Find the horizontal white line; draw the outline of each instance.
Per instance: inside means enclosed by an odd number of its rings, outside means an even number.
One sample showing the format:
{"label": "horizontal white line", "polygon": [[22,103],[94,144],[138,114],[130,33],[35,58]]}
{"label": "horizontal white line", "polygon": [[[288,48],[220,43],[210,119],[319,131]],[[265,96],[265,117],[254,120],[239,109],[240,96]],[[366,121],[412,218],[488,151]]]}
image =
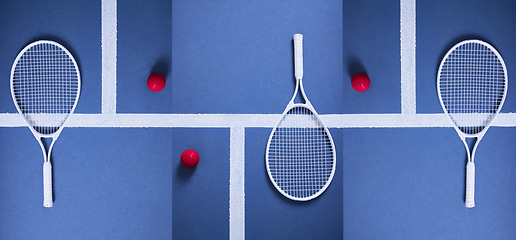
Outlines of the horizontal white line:
{"label": "horizontal white line", "polygon": [[[257,128],[272,128],[276,126],[282,116],[281,114],[72,114],[66,122],[66,127],[99,127],[128,128],[230,128],[234,127]],[[454,125],[446,114],[443,113],[439,114],[339,114],[319,115],[328,128],[397,128],[442,127],[451,127]],[[19,114],[4,113],[0,115],[0,127],[22,127],[26,126],[25,122]],[[516,113],[500,113],[493,122],[492,126],[503,127],[516,127]]]}

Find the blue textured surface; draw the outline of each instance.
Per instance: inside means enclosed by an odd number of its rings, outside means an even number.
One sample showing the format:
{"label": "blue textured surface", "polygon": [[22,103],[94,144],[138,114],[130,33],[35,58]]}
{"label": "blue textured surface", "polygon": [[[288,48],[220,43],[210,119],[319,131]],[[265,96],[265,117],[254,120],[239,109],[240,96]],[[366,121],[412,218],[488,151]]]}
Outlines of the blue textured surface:
{"label": "blue textured surface", "polygon": [[[117,82],[117,113],[282,113],[294,91],[292,34],[304,33],[304,83],[306,94],[320,114],[400,113],[400,1],[278,1],[274,0],[256,1],[153,1],[118,1]],[[0,239],[172,239],[229,239],[229,182],[230,130],[226,128],[167,129],[161,128],[65,128],[53,150],[54,189],[55,203],[52,209],[42,208],[42,154],[37,142],[26,127],[18,128],[0,128],[0,193],[3,201],[0,205]],[[331,129],[337,150],[337,169],[332,184],[320,197],[306,204],[290,201],[277,192],[267,177],[264,158],[266,144],[271,128],[246,128],[245,133],[245,239],[513,239],[516,234],[516,207],[513,203],[516,196],[515,128],[490,128],[477,149],[476,208],[464,208],[465,161],[467,153],[453,128]],[[80,65],[83,87],[76,113],[101,113],[101,1],[0,1],[0,76],[4,85],[0,90],[0,112],[16,113],[9,89],[9,78],[12,62],[22,48],[33,40],[46,38],[60,42],[71,50]],[[515,2],[511,1],[417,1],[416,45],[417,113],[442,113],[435,86],[437,67],[448,48],[462,39],[473,37],[486,40],[498,49],[506,62],[511,82],[516,62]],[[371,88],[362,94],[353,90],[350,83],[351,75],[364,71],[371,77]],[[179,156],[186,149],[197,149],[201,158],[199,165],[193,170],[180,167]],[[153,72],[161,72],[168,78],[164,91],[155,93],[146,88],[146,77]],[[509,91],[502,113],[514,112],[516,108],[516,96],[509,82]]]}
{"label": "blue textured surface", "polygon": [[[342,197],[342,173],[343,159],[340,150],[337,154],[337,165],[335,174],[331,184],[322,195],[308,202],[298,202],[290,200],[277,191],[270,181],[267,172],[263,171],[265,154],[265,149],[267,142],[262,140],[269,138],[270,129],[251,129],[246,132],[246,210],[246,239],[342,239],[343,234],[342,227],[343,212]],[[342,149],[342,130],[335,130],[331,132],[337,150]]]}

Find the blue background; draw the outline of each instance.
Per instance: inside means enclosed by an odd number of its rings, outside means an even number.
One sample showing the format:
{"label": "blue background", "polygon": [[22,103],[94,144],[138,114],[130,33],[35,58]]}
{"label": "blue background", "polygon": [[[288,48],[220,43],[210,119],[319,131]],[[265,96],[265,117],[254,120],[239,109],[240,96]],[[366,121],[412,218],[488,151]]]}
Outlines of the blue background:
{"label": "blue background", "polygon": [[[307,96],[320,114],[400,113],[400,1],[310,1],[306,0],[220,1],[199,0],[157,1],[132,0],[118,2],[117,31],[117,113],[170,113],[277,114],[283,111],[294,90],[292,34],[304,33],[304,85]],[[229,151],[230,132],[227,128],[65,128],[55,146],[52,157],[54,178],[54,208],[42,208],[42,154],[37,142],[26,127],[0,128],[0,192],[3,201],[0,205],[0,239],[172,239],[229,239]],[[331,129],[337,152],[337,170],[332,183],[323,195],[306,204],[290,201],[277,192],[267,177],[264,160],[266,144],[271,128],[245,128],[245,239],[513,239],[516,234],[516,164],[514,143],[516,128],[494,127],[488,131],[477,150],[476,208],[464,208],[464,192],[466,152],[453,128],[389,128]],[[35,39],[58,40],[73,53],[81,69],[82,91],[75,113],[101,113],[101,1],[21,1],[0,1],[0,78],[4,87],[0,89],[0,113],[17,113],[10,96],[9,82],[11,65],[20,50]],[[516,64],[516,1],[417,1],[416,6],[416,87],[417,113],[442,113],[435,86],[437,68],[443,55],[455,43],[466,38],[480,38],[494,45],[505,59],[511,81]],[[185,149],[196,149],[202,160],[195,169],[184,169],[179,162],[179,156]],[[360,93],[351,89],[351,75],[365,71],[372,79],[370,90]],[[167,85],[162,92],[150,92],[146,86],[146,77],[153,72],[160,72],[167,77]],[[510,85],[502,113],[516,111],[516,95]]]}

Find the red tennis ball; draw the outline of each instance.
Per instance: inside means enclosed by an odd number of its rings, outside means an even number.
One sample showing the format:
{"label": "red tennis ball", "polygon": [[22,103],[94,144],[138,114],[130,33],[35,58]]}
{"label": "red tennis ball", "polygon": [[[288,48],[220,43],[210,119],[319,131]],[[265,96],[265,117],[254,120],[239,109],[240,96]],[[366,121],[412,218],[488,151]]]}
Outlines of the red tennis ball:
{"label": "red tennis ball", "polygon": [[180,160],[182,165],[187,168],[193,168],[197,166],[199,162],[199,157],[198,153],[194,150],[188,149],[189,150],[185,150],[181,155]]}
{"label": "red tennis ball", "polygon": [[150,75],[147,80],[147,85],[149,89],[155,92],[161,91],[165,86],[166,84],[166,80],[164,76],[162,74],[158,73],[154,73]]}
{"label": "red tennis ball", "polygon": [[370,78],[364,73],[356,73],[352,78],[351,83],[353,88],[357,91],[361,92],[365,91],[369,88],[370,84]]}

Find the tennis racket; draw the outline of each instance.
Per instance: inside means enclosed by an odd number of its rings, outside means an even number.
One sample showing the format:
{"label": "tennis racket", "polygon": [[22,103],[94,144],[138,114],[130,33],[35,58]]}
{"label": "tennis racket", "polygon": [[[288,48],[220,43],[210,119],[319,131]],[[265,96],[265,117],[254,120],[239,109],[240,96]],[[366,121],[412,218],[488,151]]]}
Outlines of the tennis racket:
{"label": "tennis racket", "polygon": [[[63,129],[63,125],[69,116],[74,110],[77,104],[81,87],[79,70],[76,62],[70,52],[61,45],[52,41],[42,40],[31,43],[19,53],[14,62],[11,71],[11,92],[13,101],[19,113],[24,119],[40,145],[44,156],[43,172],[44,198],[44,207],[53,207],[52,188],[52,169],[50,161],[51,152],[55,142]],[[47,152],[41,138],[51,138],[52,140]]]}
{"label": "tennis racket", "polygon": [[[298,201],[308,201],[322,194],[327,188],[331,182],[335,172],[336,158],[334,143],[330,133],[307,98],[302,85],[303,71],[302,40],[304,36],[295,33],[294,38],[295,72],[296,86],[293,96],[283,113],[282,119],[272,131],[269,138],[266,151],[266,166],[269,177],[276,189],[287,198]],[[294,103],[299,89],[305,103]]]}
{"label": "tennis racket", "polygon": [[[475,189],[475,171],[474,158],[477,147],[493,120],[500,111],[505,99],[508,85],[508,78],[505,64],[500,54],[489,44],[479,40],[465,40],[452,47],[443,58],[438,71],[437,84],[439,99],[443,109],[454,123],[454,127],[464,144],[468,157],[466,168],[466,189],[465,206],[472,209],[475,205],[474,197]],[[465,138],[477,138],[471,151]]]}

